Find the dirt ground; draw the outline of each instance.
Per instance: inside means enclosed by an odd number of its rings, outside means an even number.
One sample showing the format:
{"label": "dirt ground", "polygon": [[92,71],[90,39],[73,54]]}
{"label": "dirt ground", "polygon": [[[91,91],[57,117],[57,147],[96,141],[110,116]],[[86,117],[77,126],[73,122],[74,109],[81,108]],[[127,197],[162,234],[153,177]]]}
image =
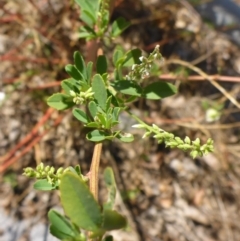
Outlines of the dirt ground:
{"label": "dirt ground", "polygon": [[[171,150],[151,139],[141,139],[142,132],[131,129],[132,122],[127,115],[121,115],[122,126],[125,130],[134,131],[135,141],[130,144],[123,144],[117,141],[104,144],[101,162],[101,171],[108,165],[113,166],[119,191],[116,208],[128,218],[130,227],[126,230],[113,232],[116,241],[240,241],[240,154],[239,137],[240,117],[239,113],[240,67],[240,47],[225,34],[225,30],[236,26],[217,28],[211,23],[203,18],[188,1],[148,1],[118,0],[111,20],[121,16],[132,22],[131,27],[113,44],[120,44],[127,50],[134,47],[138,47],[144,50],[146,54],[152,51],[156,44],[160,44],[165,61],[158,73],[160,79],[174,83],[180,89],[178,94],[160,101],[140,101],[131,106],[131,110],[137,114],[148,123],[154,123],[164,129],[182,137],[188,136],[192,139],[199,137],[203,143],[210,137],[214,140],[215,152],[206,156],[193,160],[188,154],[175,149]],[[60,90],[59,82],[68,76],[64,70],[65,65],[72,62],[73,51],[78,50],[87,57],[85,41],[78,39],[78,30],[82,23],[79,19],[79,10],[72,0],[0,0],[0,91],[7,95],[0,105],[0,211],[14,218],[15,222],[34,219],[15,237],[6,236],[7,231],[0,225],[0,241],[14,240],[23,241],[38,239],[30,235],[32,226],[41,223],[47,224],[46,214],[51,207],[60,207],[57,192],[40,192],[32,189],[33,181],[22,176],[23,168],[29,166],[34,167],[40,162],[57,167],[80,164],[84,173],[88,172],[92,156],[93,144],[85,140],[83,128],[70,112],[50,111],[46,103],[47,97]],[[110,59],[114,46],[104,45],[104,51]],[[218,110],[216,119],[208,117],[209,109]],[[100,175],[100,197],[104,197],[105,190]],[[206,76],[197,70],[205,71]],[[196,72],[192,66],[198,67]],[[38,240],[49,240],[44,238]]]}

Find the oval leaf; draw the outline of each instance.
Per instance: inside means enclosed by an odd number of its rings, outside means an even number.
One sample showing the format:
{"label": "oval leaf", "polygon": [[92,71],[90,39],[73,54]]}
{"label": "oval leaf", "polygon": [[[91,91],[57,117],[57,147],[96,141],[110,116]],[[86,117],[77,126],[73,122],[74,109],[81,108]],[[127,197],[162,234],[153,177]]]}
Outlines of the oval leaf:
{"label": "oval leaf", "polygon": [[155,82],[147,86],[143,89],[143,93],[142,96],[143,97],[147,99],[151,99],[156,100],[160,99],[173,95],[177,93],[177,88],[173,85],[169,83],[165,82]]}
{"label": "oval leaf", "polygon": [[79,227],[89,231],[97,232],[101,225],[102,221],[102,217],[100,207],[89,190],[87,186],[82,179],[78,176],[69,172],[67,172],[62,175],[60,186],[61,202],[66,214],[70,219],[73,223],[77,224]]}
{"label": "oval leaf", "polygon": [[103,240],[104,241],[114,241],[113,236],[111,235],[106,236]]}
{"label": "oval leaf", "polygon": [[93,118],[96,116],[97,112],[97,106],[95,102],[94,101],[90,101],[88,105],[88,108],[90,113]]}
{"label": "oval leaf", "polygon": [[124,30],[130,26],[130,23],[123,18],[121,17],[119,18],[113,22],[112,27],[112,36],[115,37],[121,34]]}
{"label": "oval leaf", "polygon": [[113,209],[115,201],[116,193],[116,185],[114,175],[112,168],[108,167],[104,170],[104,180],[108,190],[108,198],[107,203],[104,204],[104,209]]}
{"label": "oval leaf", "polygon": [[86,124],[87,123],[90,121],[86,113],[80,109],[79,108],[75,108],[73,111],[73,115],[80,121]]}
{"label": "oval leaf", "polygon": [[84,60],[82,56],[79,52],[80,51],[75,51],[74,54],[74,62],[76,67],[81,74],[82,72],[82,75],[86,81],[87,78],[87,74],[86,67]]}
{"label": "oval leaf", "polygon": [[39,180],[35,182],[33,187],[37,190],[48,191],[56,189],[56,186],[54,186],[47,181],[47,179],[42,179],[40,180]]}
{"label": "oval leaf", "polygon": [[123,58],[124,54],[122,49],[120,48],[122,47],[116,47],[113,54],[113,60],[112,58],[114,66],[117,67],[118,65],[118,61]]}
{"label": "oval leaf", "polygon": [[54,94],[47,99],[47,103],[49,106],[54,108],[58,110],[62,110],[67,109],[75,105],[74,101],[73,103],[73,98],[65,94],[59,93],[55,93],[57,94]]}
{"label": "oval leaf", "polygon": [[139,58],[140,58],[142,54],[140,49],[134,49],[129,51],[128,51],[125,56],[125,60],[122,63],[122,65],[128,67],[133,65],[134,64],[140,64],[141,62]]}
{"label": "oval leaf", "polygon": [[102,75],[97,74],[95,75],[94,76],[92,82],[92,89],[94,93],[94,96],[98,103],[100,107],[104,110],[106,109],[107,93],[105,85],[103,80],[101,76]]}
{"label": "oval leaf", "polygon": [[105,56],[103,55],[99,55],[97,59],[96,70],[97,68],[97,73],[99,73],[101,75],[107,72],[107,60]]}
{"label": "oval leaf", "polygon": [[102,228],[107,231],[124,228],[127,224],[127,222],[125,218],[121,215],[115,211],[114,210],[110,210],[106,209],[108,210],[104,210],[103,215],[103,224]]}
{"label": "oval leaf", "polygon": [[135,96],[139,96],[139,98],[142,94],[142,89],[136,82],[132,81],[127,81],[124,80],[120,81],[115,81],[112,85],[115,90],[120,92],[124,94]]}
{"label": "oval leaf", "polygon": [[[96,22],[97,18],[97,15],[99,8],[100,1],[98,0],[84,1],[86,0],[75,0],[78,5],[80,6],[81,10],[80,18],[87,24],[92,27],[93,27]],[[91,17],[88,16],[90,13]],[[85,13],[88,12],[88,14]]]}
{"label": "oval leaf", "polygon": [[69,64],[65,66],[65,69],[68,74],[73,78],[77,80],[79,80],[83,79],[81,74],[74,65]]}
{"label": "oval leaf", "polygon": [[86,126],[86,127],[91,128],[99,128],[99,124],[96,122],[89,122]]}
{"label": "oval leaf", "polygon": [[88,83],[90,84],[92,74],[93,62],[88,62],[87,67],[87,71],[86,69],[87,73],[86,71],[87,79]]}
{"label": "oval leaf", "polygon": [[61,82],[61,86],[65,92],[65,93],[69,95],[70,94],[70,90],[72,90],[77,93],[79,92],[80,84],[80,82],[76,83],[78,82],[74,79],[72,78],[64,80]]}
{"label": "oval leaf", "polygon": [[54,210],[50,210],[48,213],[48,217],[50,221],[51,225],[50,226],[50,231],[52,235],[62,240],[63,239],[67,239],[75,236],[75,230],[66,218],[62,215]]}
{"label": "oval leaf", "polygon": [[99,142],[109,138],[109,134],[103,131],[97,130],[96,130],[89,132],[87,135],[87,139],[94,142]]}

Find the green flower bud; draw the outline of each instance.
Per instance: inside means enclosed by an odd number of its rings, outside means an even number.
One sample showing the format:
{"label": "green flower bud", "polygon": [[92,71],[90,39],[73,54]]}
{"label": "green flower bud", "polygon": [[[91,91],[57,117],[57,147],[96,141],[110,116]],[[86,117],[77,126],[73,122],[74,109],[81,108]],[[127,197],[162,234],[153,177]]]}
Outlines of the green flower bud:
{"label": "green flower bud", "polygon": [[175,141],[176,140],[178,144],[183,144],[184,143],[183,140],[182,141],[180,137],[175,137]]}
{"label": "green flower bud", "polygon": [[187,135],[184,140],[185,143],[190,144],[191,144],[191,141],[189,137]]}
{"label": "green flower bud", "polygon": [[197,147],[200,147],[200,139],[198,138],[194,141],[192,141],[192,144]]}
{"label": "green flower bud", "polygon": [[151,132],[149,131],[145,133],[142,137],[142,139],[143,139],[151,135]]}
{"label": "green flower bud", "polygon": [[145,125],[141,124],[135,124],[131,126],[134,128],[145,128]]}
{"label": "green flower bud", "polygon": [[36,178],[39,179],[41,178],[41,174],[37,172],[35,175]]}
{"label": "green flower bud", "polygon": [[79,240],[82,241],[86,241],[87,240],[85,235],[82,233],[80,233],[79,236]]}
{"label": "green flower bud", "polygon": [[24,171],[23,175],[27,176],[28,177],[35,177],[35,171],[31,168],[25,168]]}
{"label": "green flower bud", "polygon": [[153,124],[152,125],[153,129],[159,131],[159,127],[157,125]]}
{"label": "green flower bud", "polygon": [[44,171],[42,171],[41,173],[40,171],[41,177],[44,177],[48,174]]}
{"label": "green flower bud", "polygon": [[200,153],[197,152],[199,151],[194,150],[190,152],[190,155],[193,156],[191,157],[195,159]]}
{"label": "green flower bud", "polygon": [[49,165],[45,167],[45,172],[48,173],[50,169],[50,166]]}
{"label": "green flower bud", "polygon": [[63,167],[62,167],[58,168],[58,169],[56,173],[58,175],[64,174],[63,173],[64,170]]}
{"label": "green flower bud", "polygon": [[49,171],[49,174],[54,174],[55,168],[53,167],[51,167]]}
{"label": "green flower bud", "polygon": [[43,171],[44,169],[44,164],[41,162],[36,168],[37,171]]}
{"label": "green flower bud", "polygon": [[76,97],[76,93],[72,90],[69,91],[70,96],[75,97]]}
{"label": "green flower bud", "polygon": [[47,179],[48,183],[53,184],[53,179],[49,176],[47,176]]}

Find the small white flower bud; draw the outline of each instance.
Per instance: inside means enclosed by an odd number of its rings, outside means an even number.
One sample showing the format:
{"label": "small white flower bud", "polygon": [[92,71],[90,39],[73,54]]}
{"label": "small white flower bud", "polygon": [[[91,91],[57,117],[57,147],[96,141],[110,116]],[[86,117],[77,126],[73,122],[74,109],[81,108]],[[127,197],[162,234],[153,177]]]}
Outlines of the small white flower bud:
{"label": "small white flower bud", "polygon": [[136,68],[137,64],[133,64],[132,66],[132,70],[134,70]]}
{"label": "small white flower bud", "polygon": [[0,103],[5,99],[6,95],[4,92],[0,92]]}
{"label": "small white flower bud", "polygon": [[72,90],[69,91],[70,96],[75,97],[76,97],[76,93]]}
{"label": "small white flower bud", "polygon": [[156,124],[152,124],[153,129],[158,130],[160,130],[158,126]]}
{"label": "small white flower bud", "polygon": [[135,124],[131,126],[134,128],[144,128],[144,125],[142,124]]}

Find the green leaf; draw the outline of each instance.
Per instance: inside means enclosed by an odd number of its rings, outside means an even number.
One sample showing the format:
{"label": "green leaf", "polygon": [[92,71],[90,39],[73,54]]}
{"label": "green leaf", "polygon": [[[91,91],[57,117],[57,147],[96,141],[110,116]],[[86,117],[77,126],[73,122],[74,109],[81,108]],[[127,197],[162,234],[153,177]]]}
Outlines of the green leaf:
{"label": "green leaf", "polygon": [[93,27],[94,26],[96,22],[96,18],[95,17],[92,13],[92,10],[91,12],[86,10],[83,10],[80,18],[90,27]]}
{"label": "green leaf", "polygon": [[126,227],[127,223],[126,219],[121,215],[115,211],[113,210],[109,210],[107,209],[103,211],[103,223],[102,228],[107,231],[118,229],[120,229]]}
{"label": "green leaf", "polygon": [[[75,0],[77,4],[81,7],[81,13],[80,17],[85,23],[91,27],[96,23],[97,19],[97,14],[99,9],[99,5],[100,1],[98,0],[93,0],[89,1],[83,0]],[[91,17],[88,16],[91,15]]]}
{"label": "green leaf", "polygon": [[97,112],[98,112],[96,103],[94,101],[90,101],[88,105],[88,108],[90,113],[93,118],[95,118],[97,114]]}
{"label": "green leaf", "polygon": [[112,104],[115,106],[120,106],[118,105],[123,104],[123,101],[120,99],[116,97],[117,93],[117,91],[113,88],[114,87],[110,85],[107,90],[108,96],[112,96]]}
{"label": "green leaf", "polygon": [[76,83],[78,82],[74,79],[70,78],[70,79],[63,80],[61,83],[61,86],[67,95],[70,95],[70,90],[72,90],[76,93],[79,93],[80,86],[80,82]]}
{"label": "green leaf", "polygon": [[78,174],[74,167],[70,166],[69,165],[68,170],[74,174],[77,174],[78,176]]}
{"label": "green leaf", "polygon": [[82,9],[94,10],[94,11],[98,10],[99,6],[99,0],[91,0],[90,3],[89,3],[84,0],[75,0],[75,1],[80,7]]}
{"label": "green leaf", "polygon": [[79,80],[83,79],[81,74],[78,70],[74,65],[69,64],[65,66],[65,69],[68,74],[73,78],[77,80]]}
{"label": "green leaf", "polygon": [[80,73],[82,73],[83,78],[84,76],[84,80],[87,80],[87,75],[86,66],[84,60],[82,56],[79,52],[80,51],[75,51],[74,54],[74,62],[76,67]]}
{"label": "green leaf", "polygon": [[92,74],[93,62],[88,62],[87,67],[87,79],[89,82],[90,84]]}
{"label": "green leaf", "polygon": [[67,172],[62,175],[61,180],[60,186],[61,202],[63,206],[65,212],[72,222],[76,224],[81,228],[90,231],[97,232],[101,226],[102,220],[102,215],[100,210],[100,206],[98,204],[95,200],[88,187],[80,177],[70,172]]}
{"label": "green leaf", "polygon": [[156,100],[160,99],[173,95],[177,93],[177,88],[173,85],[169,83],[165,82],[155,82],[151,84],[150,84],[143,89],[143,92],[142,97],[146,98],[147,99],[151,99]]}
{"label": "green leaf", "polygon": [[108,83],[107,82],[109,76],[108,73],[105,73],[101,75],[104,82],[104,83]]}
{"label": "green leaf", "polygon": [[101,124],[102,127],[103,125],[105,129],[107,124],[106,121],[106,114],[102,113],[98,113],[97,116]]}
{"label": "green leaf", "polygon": [[76,172],[80,177],[81,174],[81,169],[80,165],[76,165],[74,168]]}
{"label": "green leaf", "polygon": [[112,37],[115,37],[121,34],[124,30],[130,26],[130,23],[123,18],[121,17],[119,18],[113,22],[112,27]]}
{"label": "green leaf", "polygon": [[94,93],[94,96],[98,103],[100,107],[104,110],[106,109],[107,93],[105,85],[103,80],[101,76],[102,75],[97,74],[95,75],[94,76],[92,82],[92,89]]}
{"label": "green leaf", "polygon": [[99,73],[101,75],[107,72],[107,60],[105,56],[103,55],[99,55],[97,59],[96,68],[97,69],[97,73]]}
{"label": "green leaf", "polygon": [[107,203],[104,204],[104,209],[113,209],[115,201],[116,193],[116,185],[114,175],[112,168],[108,167],[104,170],[104,180],[108,190],[108,198]]}
{"label": "green leaf", "polygon": [[113,236],[111,235],[106,236],[103,240],[104,241],[114,241]]}
{"label": "green leaf", "polygon": [[80,27],[80,28],[78,36],[80,38],[86,38],[86,40],[94,39],[96,37],[96,33],[95,33],[94,29],[91,28],[87,26],[84,26]]}
{"label": "green leaf", "polygon": [[51,234],[55,237],[61,240],[73,240],[74,237],[70,236],[67,235],[57,228],[56,226],[50,225],[49,229]]}
{"label": "green leaf", "polygon": [[37,190],[48,191],[56,189],[57,186],[54,186],[47,181],[47,179],[40,179],[42,180],[38,180],[35,182],[33,187]]}
{"label": "green leaf", "polygon": [[106,126],[105,128],[107,129],[111,129],[112,128],[114,124],[113,120],[112,115],[107,115]]}
{"label": "green leaf", "polygon": [[134,81],[127,81],[123,80],[121,81],[116,81],[112,83],[113,88],[118,91],[124,94],[135,96],[139,96],[139,98],[142,94],[142,88]]}
{"label": "green leaf", "polygon": [[110,139],[108,138],[111,137],[107,132],[99,130],[95,130],[90,132],[87,134],[87,139],[90,141],[96,142],[100,142],[106,139]]}
{"label": "green leaf", "polygon": [[59,213],[53,210],[50,210],[48,213],[48,217],[50,221],[51,225],[50,226],[50,231],[52,235],[62,240],[64,239],[68,239],[77,235],[76,231],[66,218],[67,217],[65,217]]}
{"label": "green leaf", "polygon": [[88,122],[90,123],[86,124],[86,127],[93,128],[100,128],[99,123],[95,122]]}
{"label": "green leaf", "polygon": [[74,108],[72,113],[73,113],[74,116],[80,121],[86,124],[86,122],[87,124],[90,120],[85,112],[78,108]]}
{"label": "green leaf", "polygon": [[58,110],[62,110],[67,109],[75,105],[74,101],[73,103],[73,98],[67,95],[59,93],[55,93],[57,94],[54,94],[47,99],[47,103],[49,106],[54,108]]}
{"label": "green leaf", "polygon": [[113,114],[113,119],[114,121],[118,121],[119,115],[121,110],[122,109],[118,107],[114,107],[112,114]]}
{"label": "green leaf", "polygon": [[100,29],[104,31],[102,31],[100,32],[106,31],[107,27],[108,28],[109,21],[109,17],[110,13],[109,15],[109,10],[105,10],[102,15],[101,18],[101,24]]}
{"label": "green leaf", "polygon": [[109,96],[106,102],[106,111],[108,111],[111,106],[112,100],[112,96]]}
{"label": "green leaf", "polygon": [[118,50],[116,50],[113,55],[113,62],[115,67],[118,67],[119,63],[119,60],[123,60],[123,56],[124,56],[122,51]]}
{"label": "green leaf", "polygon": [[134,140],[134,136],[130,133],[120,133],[115,137],[118,139],[123,142],[128,142],[126,143],[131,142]]}
{"label": "green leaf", "polygon": [[140,49],[134,49],[129,51],[128,51],[125,56],[125,60],[122,62],[122,66],[128,67],[133,65],[134,64],[140,64],[141,62],[139,58],[140,58],[142,54]]}

